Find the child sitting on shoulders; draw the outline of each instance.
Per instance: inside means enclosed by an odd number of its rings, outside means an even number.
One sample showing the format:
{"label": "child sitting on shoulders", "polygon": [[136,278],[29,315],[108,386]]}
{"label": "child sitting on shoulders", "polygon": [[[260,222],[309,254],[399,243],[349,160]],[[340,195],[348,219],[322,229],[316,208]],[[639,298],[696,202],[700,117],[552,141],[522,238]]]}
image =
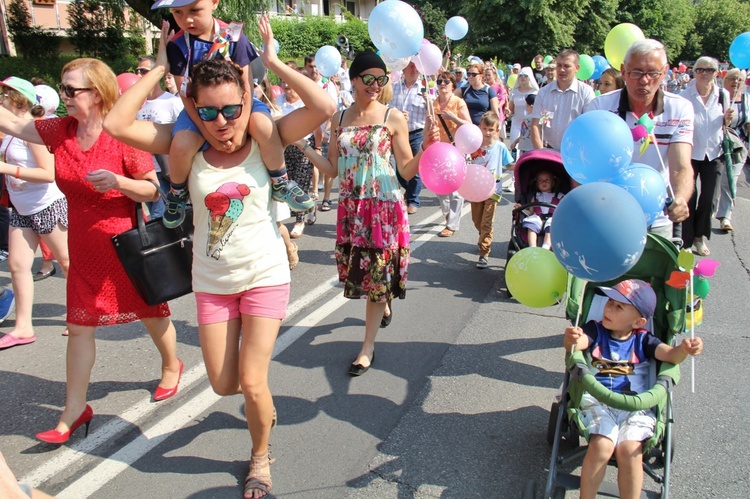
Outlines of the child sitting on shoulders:
{"label": "child sitting on shoulders", "polygon": [[488,257],[490,253],[493,234],[493,226],[496,207],[502,197],[502,172],[504,167],[513,168],[513,159],[503,142],[497,140],[499,129],[499,119],[496,112],[488,111],[481,118],[479,126],[483,135],[483,142],[481,148],[472,155],[473,163],[483,165],[491,171],[495,179],[496,185],[495,191],[491,197],[484,202],[471,202],[472,220],[479,233],[478,245],[479,249],[479,259],[476,267],[483,270],[488,267]]}
{"label": "child sitting on shoulders", "polygon": [[[530,247],[536,247],[538,244],[538,238],[539,234],[543,234],[543,242],[542,247],[551,251],[551,236],[550,232],[552,221],[552,214],[555,209],[548,207],[538,206],[524,212],[527,214],[522,223],[522,227],[527,229],[527,241]],[[565,194],[552,192],[557,184],[557,180],[551,172],[544,170],[540,170],[536,175],[534,181],[535,188],[529,201],[522,204],[533,203],[545,203],[557,206]],[[513,206],[517,208],[522,205],[517,203]]]}
{"label": "child sitting on shoulders", "polygon": [[[171,185],[163,218],[164,225],[171,229],[181,225],[185,216],[185,205],[188,198],[187,180],[193,158],[198,151],[208,148],[209,144],[220,151],[230,150],[233,145],[231,140],[225,143],[220,142],[207,133],[202,122],[219,119],[229,121],[239,118],[243,111],[242,106],[226,106],[222,109],[210,108],[196,109],[195,104],[188,92],[189,77],[194,65],[203,60],[222,58],[235,62],[242,70],[246,88],[253,88],[250,82],[253,78],[250,64],[258,55],[255,49],[243,33],[241,23],[228,24],[213,17],[213,11],[220,0],[158,0],[151,9],[168,8],[181,30],[171,38],[167,47],[169,64],[185,108],[178,118],[173,129],[173,137],[169,154]],[[315,204],[295,182],[289,180],[284,163],[282,143],[268,107],[258,99],[253,99],[248,133],[257,141],[261,156],[271,178],[272,196],[275,200],[288,203],[293,211],[307,211]]]}
{"label": "child sitting on shoulders", "polygon": [[[701,338],[684,339],[679,346],[673,347],[665,344],[646,329],[655,311],[657,303],[656,295],[647,282],[633,279],[622,281],[612,288],[600,287],[597,291],[608,297],[601,322],[590,321],[583,327],[569,327],[565,330],[564,341],[565,350],[589,350],[593,366],[598,370],[597,379],[615,393],[630,394],[642,393],[648,390],[648,363],[654,359],[674,364],[682,363],[689,355],[699,355],[704,347]],[[628,412],[604,405],[589,394],[584,394],[581,404],[581,419],[587,426],[590,436],[589,444],[581,471],[581,499],[595,498],[610,459],[614,455],[617,461],[620,497],[639,497],[643,485],[642,442],[652,436],[656,419],[652,410]]]}

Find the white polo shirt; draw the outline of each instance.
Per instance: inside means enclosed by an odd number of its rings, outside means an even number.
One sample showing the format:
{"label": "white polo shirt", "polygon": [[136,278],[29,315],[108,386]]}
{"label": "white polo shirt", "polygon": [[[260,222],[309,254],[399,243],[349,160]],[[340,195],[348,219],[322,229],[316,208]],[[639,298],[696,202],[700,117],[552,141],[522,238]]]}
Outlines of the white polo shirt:
{"label": "white polo shirt", "polygon": [[[678,95],[658,90],[656,96],[651,118],[654,122],[654,135],[658,144],[658,151],[651,143],[642,156],[640,154],[640,143],[634,143],[632,163],[639,163],[647,165],[660,172],[666,183],[670,185],[668,150],[670,143],[684,143],[693,144],[693,131],[694,113],[693,108],[689,101]],[[629,128],[633,128],[639,118],[630,111],[628,96],[625,89],[620,89],[597,97],[586,106],[585,112],[596,110],[604,110],[612,112],[624,118]],[[671,223],[666,215],[662,213],[651,223],[654,228],[664,226]],[[662,169],[662,159],[664,164]]]}
{"label": "white polo shirt", "polygon": [[550,147],[558,151],[560,150],[563,134],[571,122],[584,112],[585,106],[594,99],[595,95],[591,87],[576,79],[565,91],[561,90],[555,81],[543,87],[538,91],[533,110],[530,116],[531,119],[540,119],[544,113],[553,113],[550,123],[551,127],[544,129],[544,139]]}

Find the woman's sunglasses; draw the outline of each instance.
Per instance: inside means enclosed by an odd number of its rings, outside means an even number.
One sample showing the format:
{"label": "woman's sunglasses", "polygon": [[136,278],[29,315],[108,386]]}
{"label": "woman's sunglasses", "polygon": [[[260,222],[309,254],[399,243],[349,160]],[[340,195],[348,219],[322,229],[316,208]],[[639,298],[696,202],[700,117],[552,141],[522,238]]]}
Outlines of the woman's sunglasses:
{"label": "woman's sunglasses", "polygon": [[370,74],[361,74],[359,76],[364,84],[367,86],[371,86],[376,81],[379,87],[384,87],[389,81],[389,76],[385,75],[377,76]]}
{"label": "woman's sunglasses", "polygon": [[449,79],[437,79],[436,82],[437,85],[445,85],[452,84],[452,81]]}
{"label": "woman's sunglasses", "polygon": [[94,90],[91,88],[78,88],[74,87],[64,84],[59,84],[59,93],[71,99],[75,97],[78,92],[89,91]]}
{"label": "woman's sunglasses", "polygon": [[135,74],[141,76],[145,75],[146,74],[151,70],[147,68],[136,68],[135,70]]}
{"label": "woman's sunglasses", "polygon": [[209,106],[205,107],[197,107],[196,109],[200,119],[205,122],[215,121],[218,117],[219,113],[227,120],[230,121],[238,119],[242,113],[243,107],[243,103],[232,105],[227,105],[221,108]]}

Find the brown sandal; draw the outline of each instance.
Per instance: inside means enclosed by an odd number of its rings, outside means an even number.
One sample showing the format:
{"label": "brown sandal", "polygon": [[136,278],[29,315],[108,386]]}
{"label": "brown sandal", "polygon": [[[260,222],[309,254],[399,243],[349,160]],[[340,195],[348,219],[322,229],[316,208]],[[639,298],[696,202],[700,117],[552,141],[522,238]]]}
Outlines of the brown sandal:
{"label": "brown sandal", "polygon": [[455,232],[455,231],[450,229],[447,227],[445,227],[439,234],[438,232],[438,237],[451,237]]}
{"label": "brown sandal", "polygon": [[[246,499],[253,498],[253,492],[257,490],[262,493],[259,497],[263,497],[270,493],[272,486],[272,482],[270,473],[270,465],[275,461],[270,458],[268,451],[264,455],[260,456],[252,455],[250,463],[249,472],[245,480],[244,489],[244,496]],[[268,468],[269,471],[263,471]]]}

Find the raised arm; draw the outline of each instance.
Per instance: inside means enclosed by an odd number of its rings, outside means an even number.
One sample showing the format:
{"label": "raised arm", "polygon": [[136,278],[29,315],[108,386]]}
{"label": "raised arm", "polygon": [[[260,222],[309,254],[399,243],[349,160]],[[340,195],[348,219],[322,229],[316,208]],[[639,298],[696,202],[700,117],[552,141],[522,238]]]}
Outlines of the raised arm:
{"label": "raised arm", "polygon": [[260,22],[259,28],[265,46],[271,49],[259,52],[264,66],[289,85],[299,95],[305,106],[290,113],[277,121],[277,125],[283,145],[287,146],[306,136],[328,119],[336,112],[336,104],[326,92],[313,81],[280,61],[272,47],[274,47],[272,30],[267,16],[262,16]]}
{"label": "raised arm", "polygon": [[44,143],[35,126],[35,120],[17,116],[0,105],[0,132],[16,137],[27,142],[38,144],[44,144]]}
{"label": "raised arm", "polygon": [[155,154],[168,154],[171,142],[172,124],[156,124],[148,121],[136,120],[137,114],[150,92],[160,81],[168,71],[168,66],[166,54],[166,47],[169,35],[169,22],[163,21],[160,43],[156,61],[154,67],[124,93],[120,97],[105,118],[103,124],[105,130],[115,138],[133,147]]}

